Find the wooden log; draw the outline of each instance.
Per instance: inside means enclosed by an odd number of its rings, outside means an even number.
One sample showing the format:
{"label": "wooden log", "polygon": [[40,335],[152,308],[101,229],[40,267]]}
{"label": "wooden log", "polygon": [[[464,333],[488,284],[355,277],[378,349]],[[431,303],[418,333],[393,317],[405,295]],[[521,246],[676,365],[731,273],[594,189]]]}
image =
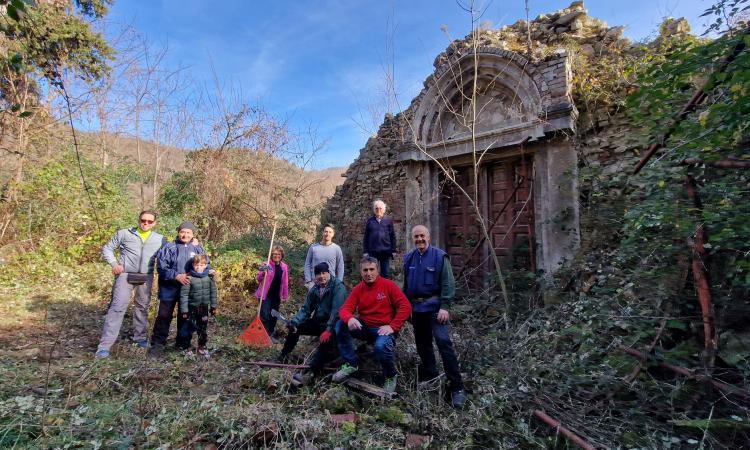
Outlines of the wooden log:
{"label": "wooden log", "polygon": [[352,378],[348,378],[344,383],[344,385],[352,389],[372,395],[385,399],[390,400],[397,397],[398,393],[391,393],[382,388],[363,381],[358,379]]}

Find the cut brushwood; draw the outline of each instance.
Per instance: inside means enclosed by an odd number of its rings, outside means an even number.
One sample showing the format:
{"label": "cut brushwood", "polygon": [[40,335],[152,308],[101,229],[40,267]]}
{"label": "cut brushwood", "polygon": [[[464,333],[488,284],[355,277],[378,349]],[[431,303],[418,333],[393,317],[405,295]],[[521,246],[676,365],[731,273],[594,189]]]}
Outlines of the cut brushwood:
{"label": "cut brushwood", "polygon": [[365,382],[361,380],[353,378],[348,378],[344,383],[344,385],[354,390],[378,397],[389,400],[396,398],[399,394],[389,392],[382,388]]}

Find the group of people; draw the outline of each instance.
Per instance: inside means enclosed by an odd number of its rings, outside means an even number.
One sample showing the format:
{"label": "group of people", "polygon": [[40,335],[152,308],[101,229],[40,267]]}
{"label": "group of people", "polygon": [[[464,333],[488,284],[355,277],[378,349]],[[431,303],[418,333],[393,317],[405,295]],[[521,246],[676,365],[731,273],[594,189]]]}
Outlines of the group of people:
{"label": "group of people", "polygon": [[[141,348],[148,348],[150,356],[159,356],[163,354],[175,310],[178,304],[176,346],[191,356],[194,351],[203,356],[210,356],[206,347],[208,316],[217,314],[218,292],[208,258],[203,248],[195,237],[196,227],[190,222],[182,222],[177,230],[177,235],[173,241],[154,231],[157,215],[154,211],[144,210],[139,215],[139,226],[120,230],[102,249],[102,257],[111,267],[115,277],[112,294],[95,357],[99,359],[109,357],[111,348],[118,337],[130,298],[135,290],[132,341]],[[148,311],[153,285],[154,267],[159,276],[158,307],[149,345],[148,332]],[[190,347],[194,332],[198,337],[197,348]]]}
{"label": "group of people", "polygon": [[[403,258],[404,282],[401,288],[390,280],[390,263],[396,254],[396,238],[392,219],[385,216],[386,204],[380,200],[373,202],[373,214],[365,225],[362,257],[359,263],[360,281],[349,293],[343,282],[344,262],[341,248],[332,241],[336,231],[330,223],[321,228],[321,240],[309,248],[304,266],[304,282],[308,290],[304,303],[287,325],[288,332],[278,359],[285,362],[303,335],[316,337],[319,343],[307,369],[294,374],[292,381],[296,386],[310,383],[338,353],[343,363],[331,379],[340,383],[359,370],[360,363],[353,339],[373,343],[375,356],[381,367],[386,391],[395,392],[397,384],[396,341],[399,332],[408,321],[412,325],[419,357],[418,378],[420,382],[434,380],[439,376],[433,345],[434,340],[440,354],[448,381],[448,399],[453,407],[462,407],[466,397],[458,360],[451,338],[449,307],[455,293],[455,283],[448,255],[442,250],[431,245],[429,229],[421,224],[411,228],[411,239],[414,246]],[[198,353],[206,352],[205,324],[209,314],[216,312],[217,296],[208,261],[200,244],[193,239],[194,227],[188,222],[182,223],[175,241],[162,246],[163,236],[151,231],[156,219],[156,213],[145,211],[140,214],[140,227],[120,231],[103,249],[103,257],[109,262],[116,277],[110,306],[96,357],[106,357],[118,334],[131,293],[136,290],[135,311],[133,315],[133,341],[142,348],[150,346],[146,336],[148,300],[150,296],[155,261],[159,278],[159,309],[152,334],[150,353],[159,355],[163,351],[175,305],[179,301],[177,347],[189,349],[193,331],[199,332]],[[268,334],[273,336],[277,319],[271,312],[289,298],[289,270],[282,247],[274,246],[269,261],[262,263],[257,278],[259,285],[255,295],[261,300],[260,318]],[[141,284],[128,283],[129,274],[137,274]],[[119,261],[113,256],[116,249],[120,251]]]}

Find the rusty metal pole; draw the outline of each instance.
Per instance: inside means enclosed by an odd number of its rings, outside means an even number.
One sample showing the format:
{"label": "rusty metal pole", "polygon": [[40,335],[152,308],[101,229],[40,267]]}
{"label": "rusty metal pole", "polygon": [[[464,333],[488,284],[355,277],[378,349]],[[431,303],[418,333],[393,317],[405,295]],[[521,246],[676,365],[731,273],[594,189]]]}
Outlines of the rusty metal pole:
{"label": "rusty metal pole", "polygon": [[549,416],[541,410],[534,410],[532,414],[558,431],[565,436],[572,442],[584,450],[595,450],[595,447],[565,427],[558,421]]}
{"label": "rusty metal pole", "polygon": [[705,245],[707,237],[700,215],[702,210],[702,203],[699,195],[697,189],[696,181],[691,174],[686,175],[685,185],[688,196],[693,203],[697,215],[692,254],[692,268],[695,285],[702,314],[704,333],[704,347],[709,353],[710,362],[708,366],[713,366],[713,360],[717,346],[715,336],[715,330],[713,322],[713,307],[705,262],[706,258],[705,249]]}

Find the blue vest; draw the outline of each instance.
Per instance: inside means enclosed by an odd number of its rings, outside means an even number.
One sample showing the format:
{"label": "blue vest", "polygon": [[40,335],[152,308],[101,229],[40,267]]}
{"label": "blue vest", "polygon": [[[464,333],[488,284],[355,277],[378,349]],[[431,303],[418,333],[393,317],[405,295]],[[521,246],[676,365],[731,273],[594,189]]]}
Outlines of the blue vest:
{"label": "blue vest", "polygon": [[441,291],[441,275],[446,254],[443,250],[437,248],[430,245],[422,256],[416,248],[404,256],[404,266],[407,289],[406,296],[410,299],[440,295]]}

